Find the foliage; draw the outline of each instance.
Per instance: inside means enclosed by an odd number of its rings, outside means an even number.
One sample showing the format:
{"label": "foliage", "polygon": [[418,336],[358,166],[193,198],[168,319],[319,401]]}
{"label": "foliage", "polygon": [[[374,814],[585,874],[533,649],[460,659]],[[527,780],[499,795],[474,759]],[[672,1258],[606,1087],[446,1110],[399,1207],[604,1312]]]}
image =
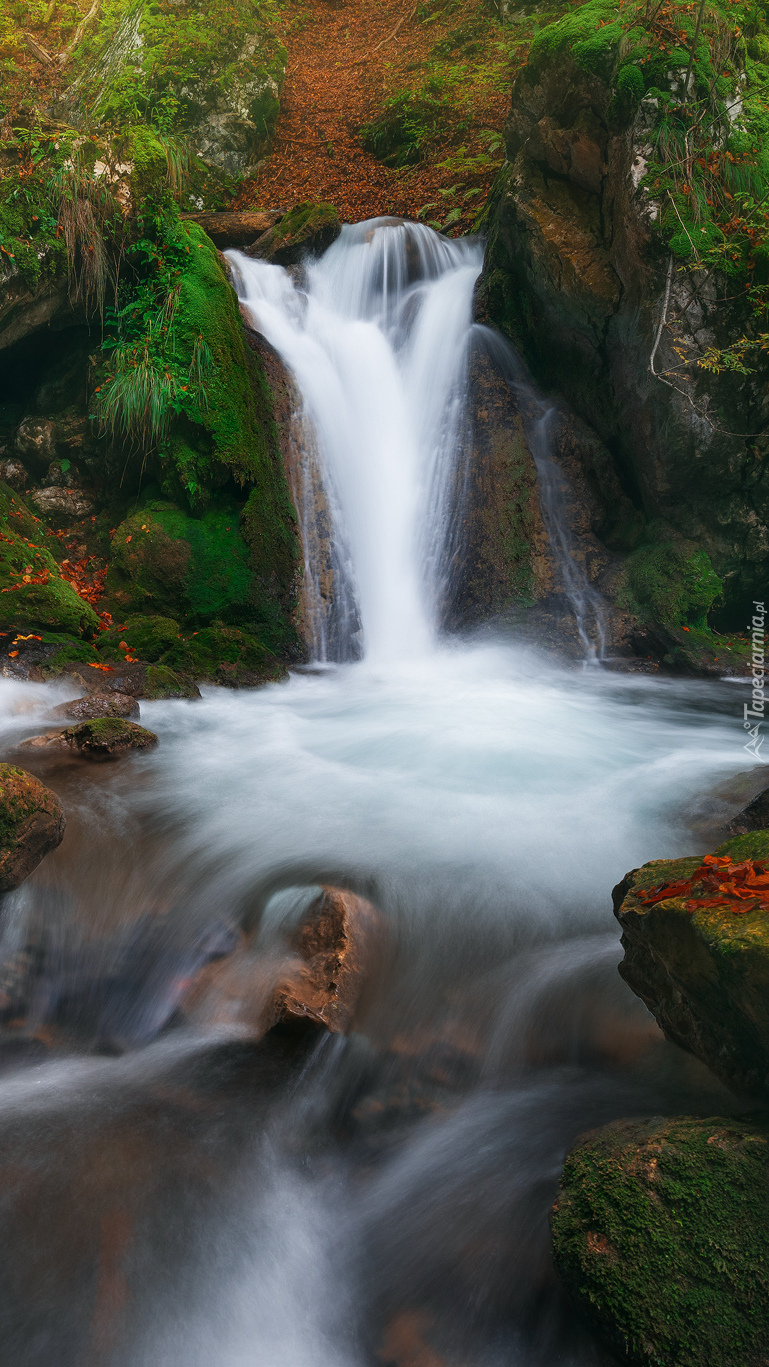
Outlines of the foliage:
{"label": "foliage", "polygon": [[652,524],[648,532],[659,537],[656,541],[638,548],[628,557],[624,572],[624,585],[618,593],[618,603],[643,621],[652,620],[669,627],[706,628],[708,613],[720,597],[722,586],[706,552],[672,539],[665,529]]}

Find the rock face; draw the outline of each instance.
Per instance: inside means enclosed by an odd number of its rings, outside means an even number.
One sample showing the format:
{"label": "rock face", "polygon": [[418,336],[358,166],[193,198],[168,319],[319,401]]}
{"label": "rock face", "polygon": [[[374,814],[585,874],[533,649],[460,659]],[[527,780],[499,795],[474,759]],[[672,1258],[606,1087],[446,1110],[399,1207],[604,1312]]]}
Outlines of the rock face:
{"label": "rock face", "polygon": [[733,819],[728,828],[731,835],[737,835],[769,829],[769,787],[755,797],[738,816]]}
{"label": "rock face", "polygon": [[[625,957],[618,969],[627,983],[645,1002],[668,1037],[703,1060],[734,1091],[769,1099],[769,912],[759,908],[740,914],[722,906],[707,906],[708,893],[674,896],[650,906],[639,899],[639,893],[691,878],[703,861],[697,857],[673,861],[653,861],[627,875],[614,891],[615,912],[621,927]],[[718,849],[717,856],[730,856],[732,860],[769,860],[769,831],[733,838]]]}
{"label": "rock face", "polygon": [[8,891],[18,886],[37,866],[43,858],[61,843],[65,828],[65,819],[58,799],[53,792],[24,770],[3,763],[0,767],[0,891]]}
{"label": "rock face", "polygon": [[656,1362],[675,1367],[766,1367],[769,1331],[769,1126],[742,1120],[688,1118],[623,1120],[582,1137],[566,1158],[558,1197],[551,1213],[554,1262],[563,1283],[583,1313],[596,1325],[624,1362],[643,1367]]}
{"label": "rock face", "polygon": [[[612,451],[614,470],[636,511],[635,524],[615,529],[613,549],[632,552],[643,534],[650,543],[674,534],[708,555],[724,585],[725,606],[719,620],[727,629],[744,630],[744,614],[769,570],[769,503],[755,452],[766,447],[769,404],[764,376],[712,375],[697,366],[709,347],[725,345],[751,328],[748,306],[709,274],[690,269],[667,251],[654,226],[659,213],[641,182],[652,148],[650,130],[659,109],[653,98],[623,104],[617,81],[622,59],[621,38],[612,36],[615,11],[594,4],[585,9],[585,53],[573,53],[576,19],[571,15],[550,26],[515,82],[505,136],[507,159],[496,187],[480,301],[482,314],[517,341],[539,380],[563,394]],[[680,370],[685,360],[686,383],[662,383],[658,374]]]}
{"label": "rock face", "polygon": [[70,678],[91,695],[102,697],[114,694],[135,699],[158,700],[177,698],[195,699],[200,697],[200,691],[192,680],[163,665],[152,665],[134,661],[117,666],[110,666],[73,663],[65,666],[60,672]]}
{"label": "rock face", "polygon": [[117,759],[133,751],[143,751],[155,747],[158,743],[158,737],[150,731],[134,723],[121,718],[105,717],[90,721],[86,721],[65,730],[64,737],[68,746],[84,758],[97,761]]}
{"label": "rock face", "polygon": [[351,1028],[366,979],[372,944],[379,928],[379,915],[368,901],[348,891],[327,886],[310,906],[288,944],[289,958],[272,959],[255,953],[246,941],[236,954],[206,966],[193,981],[180,1006],[184,1017],[201,1026],[233,1021],[249,1027],[259,1038],[274,1026],[306,1023],[344,1034]]}

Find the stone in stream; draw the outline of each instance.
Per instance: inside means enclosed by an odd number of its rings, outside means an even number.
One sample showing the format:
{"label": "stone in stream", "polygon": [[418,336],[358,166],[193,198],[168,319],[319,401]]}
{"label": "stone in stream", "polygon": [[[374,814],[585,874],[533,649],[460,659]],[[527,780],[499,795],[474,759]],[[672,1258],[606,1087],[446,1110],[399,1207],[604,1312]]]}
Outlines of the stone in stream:
{"label": "stone in stream", "polygon": [[[652,1012],[668,1038],[703,1060],[732,1091],[769,1099],[769,912],[758,908],[739,914],[727,907],[706,905],[713,895],[695,890],[648,905],[637,894],[690,878],[703,862],[700,856],[672,861],[655,860],[632,872],[614,889],[614,908],[621,927],[625,957],[619,968],[620,974]],[[769,831],[734,837],[716,850],[717,856],[729,856],[736,863],[747,858],[769,862]]]}
{"label": "stone in stream", "polygon": [[113,717],[103,717],[95,720],[86,721],[65,730],[63,736],[68,746],[84,758],[97,761],[117,759],[132,751],[143,751],[158,745],[158,737],[152,732],[130,721]]}
{"label": "stone in stream", "polygon": [[370,902],[345,889],[324,887],[289,940],[287,956],[271,958],[255,954],[245,939],[235,954],[205,966],[191,982],[180,1003],[181,1014],[197,1026],[237,1022],[251,1028],[259,1038],[275,1026],[304,1022],[337,1033],[347,1033],[351,1028],[367,976],[372,944],[380,929],[380,916]]}
{"label": "stone in stream", "polygon": [[753,799],[730,823],[728,829],[730,834],[735,835],[746,834],[753,831],[769,829],[769,788],[766,788]]}
{"label": "stone in stream", "polygon": [[308,201],[294,206],[273,226],[259,236],[246,250],[247,255],[286,267],[297,265],[304,257],[321,255],[336,239],[342,230],[337,210],[331,204]]}
{"label": "stone in stream", "polygon": [[90,695],[105,696],[116,694],[149,700],[176,699],[196,699],[201,696],[197,685],[189,678],[165,666],[138,661],[124,662],[116,666],[93,665],[85,663],[73,663],[65,666],[59,677],[68,677]]}
{"label": "stone in stream", "polygon": [[22,883],[48,853],[59,845],[64,835],[65,820],[59,800],[54,793],[33,776],[22,769],[3,763],[0,767],[0,891],[9,891]]}
{"label": "stone in stream", "polygon": [[50,715],[55,718],[64,718],[79,721],[88,721],[106,717],[136,720],[140,714],[139,705],[135,697],[123,693],[113,692],[108,694],[82,697],[60,704],[52,709]]}
{"label": "stone in stream", "polygon": [[745,1118],[656,1117],[617,1121],[581,1137],[566,1158],[558,1196],[551,1213],[554,1264],[569,1296],[626,1363],[641,1367],[654,1363],[681,1367],[766,1367],[769,1331],[769,1124]]}

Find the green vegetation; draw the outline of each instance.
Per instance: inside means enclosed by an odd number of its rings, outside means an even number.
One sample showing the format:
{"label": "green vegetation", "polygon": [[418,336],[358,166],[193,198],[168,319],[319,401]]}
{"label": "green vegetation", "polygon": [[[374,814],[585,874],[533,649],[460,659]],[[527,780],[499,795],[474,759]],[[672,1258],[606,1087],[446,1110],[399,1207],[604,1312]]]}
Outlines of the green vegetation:
{"label": "green vegetation", "polygon": [[49,540],[38,519],[30,511],[24,500],[5,486],[0,486],[0,630],[11,628],[21,632],[60,631],[76,636],[92,637],[98,630],[99,620],[95,612],[59,574],[59,567],[45,541]]}
{"label": "green vegetation", "polygon": [[755,1367],[764,1362],[769,1324],[769,1128],[760,1122],[720,1118],[619,1121],[587,1136],[566,1158],[559,1196],[551,1216],[555,1265],[580,1307],[629,1363],[651,1367]]}
{"label": "green vegetation", "polygon": [[619,595],[620,605],[633,613],[642,621],[656,621],[666,626],[706,629],[708,613],[720,598],[722,586],[706,552],[675,539],[664,527],[651,523],[647,534],[656,535],[655,540],[636,549],[626,560],[624,586]]}

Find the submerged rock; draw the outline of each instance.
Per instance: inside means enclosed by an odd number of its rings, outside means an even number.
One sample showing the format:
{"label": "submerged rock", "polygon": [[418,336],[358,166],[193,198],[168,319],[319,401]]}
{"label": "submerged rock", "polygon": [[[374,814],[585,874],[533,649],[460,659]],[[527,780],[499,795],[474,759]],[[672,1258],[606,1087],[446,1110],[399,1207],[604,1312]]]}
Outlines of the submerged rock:
{"label": "submerged rock", "polygon": [[[769,1098],[769,912],[758,907],[742,913],[745,902],[735,902],[734,909],[712,904],[712,894],[697,887],[649,905],[638,895],[691,879],[702,863],[700,856],[673,861],[655,860],[628,874],[613,892],[615,912],[621,926],[625,956],[618,970],[627,983],[648,1006],[669,1039],[701,1058],[733,1091]],[[769,862],[769,831],[730,839],[716,851],[717,857],[730,856],[734,862],[749,859]]]}
{"label": "submerged rock", "polygon": [[65,820],[59,800],[54,793],[33,776],[22,769],[3,763],[0,767],[0,891],[7,891],[16,887],[34,870],[43,858],[61,843],[65,828]]}
{"label": "submerged rock", "polygon": [[105,760],[117,759],[132,751],[143,751],[158,745],[158,737],[152,732],[132,722],[119,718],[108,717],[85,722],[66,729],[63,734],[68,746],[86,759]]}
{"label": "submerged rock", "polygon": [[652,1363],[682,1367],[766,1367],[769,1334],[769,1126],[747,1119],[658,1118],[618,1121],[582,1137],[567,1157],[551,1218],[554,1264],[570,1296],[626,1362],[642,1367]]}
{"label": "submerged rock", "polygon": [[296,265],[307,255],[319,255],[335,242],[341,231],[341,225],[337,211],[331,204],[307,202],[294,206],[272,227],[258,238],[247,250],[248,255],[286,267]]}
{"label": "submerged rock", "polygon": [[51,710],[51,716],[71,719],[78,721],[87,721],[105,718],[137,719],[140,714],[138,702],[130,695],[114,692],[107,695],[81,697],[59,705]]}

